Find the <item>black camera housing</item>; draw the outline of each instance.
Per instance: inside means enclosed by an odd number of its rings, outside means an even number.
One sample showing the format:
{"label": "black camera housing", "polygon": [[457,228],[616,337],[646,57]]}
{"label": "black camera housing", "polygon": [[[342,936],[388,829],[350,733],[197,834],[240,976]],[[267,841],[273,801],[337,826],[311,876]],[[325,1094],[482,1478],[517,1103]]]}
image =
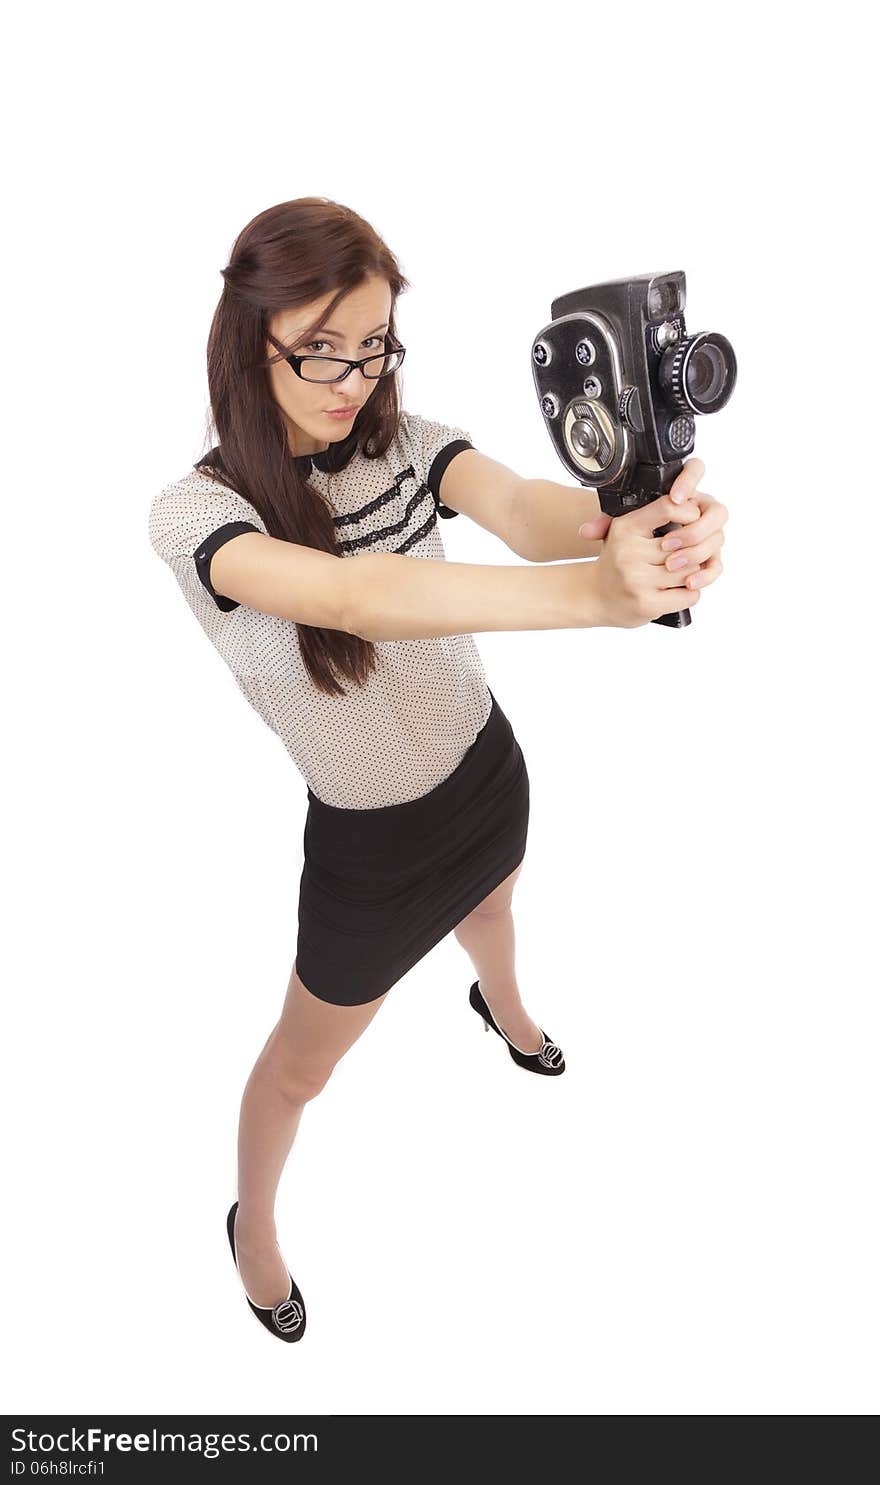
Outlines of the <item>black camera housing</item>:
{"label": "black camera housing", "polygon": [[[683,270],[610,281],[562,295],[551,303],[552,321],[533,340],[531,361],[536,390],[553,444],[566,469],[582,484],[597,490],[602,511],[613,517],[648,504],[668,492],[695,445],[695,417],[716,412],[728,402],[737,378],[736,358],[728,338],[714,331],[688,335],[685,323],[686,281]],[[652,621],[681,628],[692,620],[689,610]],[[653,533],[659,537],[678,527],[672,522]]]}

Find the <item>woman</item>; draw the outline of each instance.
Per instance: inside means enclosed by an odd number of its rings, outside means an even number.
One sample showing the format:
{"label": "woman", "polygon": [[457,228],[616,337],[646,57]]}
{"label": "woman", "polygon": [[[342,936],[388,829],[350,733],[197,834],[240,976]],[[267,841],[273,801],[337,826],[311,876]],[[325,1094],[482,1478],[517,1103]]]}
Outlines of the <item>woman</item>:
{"label": "woman", "polygon": [[[306,780],[308,801],[295,959],[281,1014],[253,1068],[242,1099],[238,1147],[238,1197],[226,1219],[231,1249],[251,1308],[268,1330],[289,1343],[305,1334],[305,1304],[277,1245],[274,1212],[277,1186],[306,1102],[319,1094],[339,1060],[372,1020],[391,987],[452,929],[476,970],[469,1001],[521,1068],[550,1077],[564,1072],[564,1057],[521,1002],[516,979],[511,899],[526,847],[529,805],[528,771],[509,722],[488,687],[472,631],[639,625],[692,604],[719,573],[725,508],[694,491],[704,466],[690,460],[676,483],[684,505],[662,500],[609,524],[592,492],[540,482],[539,491],[474,448],[468,432],[401,410],[397,375],[405,353],[395,333],[395,301],[408,284],[387,246],[358,214],[323,198],[303,198],[258,214],[235,242],[208,343],[209,390],[218,445],[151,503],[149,537],[250,702],[279,736]],[[465,512],[537,566],[446,564],[437,519]],[[674,518],[689,561],[674,575],[653,529]],[[453,374],[460,332],[454,328],[441,348]]]}

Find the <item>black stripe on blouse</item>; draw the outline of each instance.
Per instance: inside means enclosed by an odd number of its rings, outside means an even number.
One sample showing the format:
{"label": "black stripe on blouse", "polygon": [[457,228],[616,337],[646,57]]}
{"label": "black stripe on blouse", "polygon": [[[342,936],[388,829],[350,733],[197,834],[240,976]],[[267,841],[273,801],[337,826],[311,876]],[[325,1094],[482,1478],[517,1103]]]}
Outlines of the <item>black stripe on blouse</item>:
{"label": "black stripe on blouse", "polygon": [[246,531],[259,531],[255,524],[245,521],[234,521],[225,524],[215,530],[201,543],[194,556],[195,565],[200,580],[219,608],[227,612],[239,606],[238,601],[217,593],[211,583],[210,574],[211,559],[218,549],[233,537]]}
{"label": "black stripe on blouse", "polygon": [[457,454],[465,449],[474,447],[470,440],[460,439],[451,442],[438,452],[433,461],[427,476],[427,482],[435,501],[438,514],[442,517],[448,518],[456,516],[459,512],[442,504],[439,498],[439,490],[442,477],[448,465]]}

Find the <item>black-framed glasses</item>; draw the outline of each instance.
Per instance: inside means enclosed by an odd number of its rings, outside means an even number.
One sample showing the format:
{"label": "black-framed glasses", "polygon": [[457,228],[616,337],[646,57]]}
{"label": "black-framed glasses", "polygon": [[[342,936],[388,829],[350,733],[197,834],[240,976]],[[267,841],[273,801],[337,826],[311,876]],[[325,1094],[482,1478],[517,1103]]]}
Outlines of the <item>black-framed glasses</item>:
{"label": "black-framed glasses", "polygon": [[[284,358],[299,377],[310,382],[338,382],[345,379],[353,368],[357,368],[370,380],[389,375],[398,370],[403,361],[406,351],[392,336],[385,334],[386,351],[357,360],[345,358],[308,355],[286,354]],[[269,338],[279,351],[285,352],[286,348],[270,334]],[[337,365],[346,367],[344,371],[338,373],[334,370]]]}

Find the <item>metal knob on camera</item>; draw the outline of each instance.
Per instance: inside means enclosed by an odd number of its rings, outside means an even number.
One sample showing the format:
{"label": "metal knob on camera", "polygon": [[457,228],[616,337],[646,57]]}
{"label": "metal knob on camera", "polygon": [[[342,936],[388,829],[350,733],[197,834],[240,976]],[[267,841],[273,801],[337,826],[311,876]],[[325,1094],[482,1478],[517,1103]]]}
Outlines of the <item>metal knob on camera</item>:
{"label": "metal knob on camera", "polygon": [[614,424],[606,409],[598,402],[580,396],[569,404],[564,414],[562,432],[567,453],[576,466],[580,478],[585,476],[585,483],[595,483],[609,472],[619,452],[619,441]]}
{"label": "metal knob on camera", "polygon": [[594,425],[579,418],[571,426],[570,435],[571,441],[577,453],[583,458],[587,459],[594,458],[599,450],[600,442],[598,433]]}

